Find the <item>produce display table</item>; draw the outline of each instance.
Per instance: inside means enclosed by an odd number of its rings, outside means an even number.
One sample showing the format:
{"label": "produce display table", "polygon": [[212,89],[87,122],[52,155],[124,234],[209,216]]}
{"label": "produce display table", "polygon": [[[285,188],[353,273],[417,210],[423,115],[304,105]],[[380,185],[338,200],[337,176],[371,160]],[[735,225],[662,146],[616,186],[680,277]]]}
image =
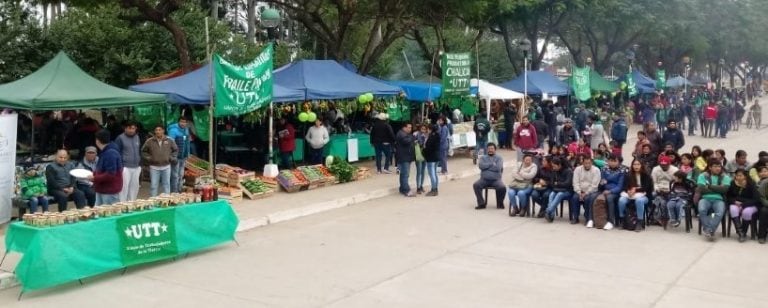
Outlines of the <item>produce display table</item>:
{"label": "produce display table", "polygon": [[228,202],[222,200],[206,203],[197,203],[125,214],[69,224],[40,228],[27,225],[21,222],[11,224],[5,237],[6,253],[13,251],[23,254],[15,270],[17,276],[22,285],[22,292],[43,289],[135,265],[171,258],[211,247],[226,242],[234,240],[238,219]]}
{"label": "produce display table", "polygon": [[357,133],[350,136],[346,134],[331,135],[329,143],[324,147],[324,156],[330,155],[339,157],[342,159],[347,160],[348,156],[348,150],[347,139],[357,139],[358,149],[358,158],[375,157],[375,151],[370,142],[370,135],[366,134]]}
{"label": "produce display table", "polygon": [[[300,138],[295,138],[295,148],[292,157],[293,161],[304,161],[304,153],[305,143],[304,139]],[[277,163],[280,163],[280,152],[279,145],[275,143],[273,154],[274,161]]]}
{"label": "produce display table", "polygon": [[243,133],[233,132],[225,131],[227,132],[219,132],[218,134],[219,140],[219,144],[222,146],[232,146],[239,145],[239,143],[244,135]]}

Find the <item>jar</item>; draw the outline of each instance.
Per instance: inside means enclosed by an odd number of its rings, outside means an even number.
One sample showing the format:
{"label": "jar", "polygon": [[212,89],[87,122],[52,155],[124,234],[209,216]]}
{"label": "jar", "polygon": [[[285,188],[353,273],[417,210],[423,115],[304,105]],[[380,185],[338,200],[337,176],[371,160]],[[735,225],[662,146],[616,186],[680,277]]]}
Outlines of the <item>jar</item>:
{"label": "jar", "polygon": [[32,222],[33,216],[32,214],[24,214],[22,217],[24,224],[28,225],[32,225],[33,221]]}

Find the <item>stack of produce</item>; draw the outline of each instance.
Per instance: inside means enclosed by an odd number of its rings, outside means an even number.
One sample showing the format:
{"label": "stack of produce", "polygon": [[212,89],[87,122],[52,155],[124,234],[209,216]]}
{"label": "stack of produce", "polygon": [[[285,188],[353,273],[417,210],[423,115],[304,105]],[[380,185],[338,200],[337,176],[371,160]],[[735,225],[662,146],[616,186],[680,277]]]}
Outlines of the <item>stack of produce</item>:
{"label": "stack of produce", "polygon": [[274,193],[274,186],[271,186],[259,179],[249,179],[243,181],[239,183],[244,193],[251,199],[258,199],[270,196]]}
{"label": "stack of produce", "polygon": [[298,169],[305,177],[309,182],[311,184],[309,185],[321,183],[325,182],[325,178],[321,172],[314,166],[301,166],[303,167],[298,167]]}
{"label": "stack of produce", "polygon": [[304,189],[308,188],[309,182],[305,177],[301,171],[297,170],[284,170],[279,173],[277,179],[281,186],[288,192],[295,192],[301,190],[303,187]]}
{"label": "stack of produce", "polygon": [[209,174],[210,170],[210,163],[195,156],[191,154],[187,159],[185,166],[185,176],[196,177],[203,175]]}
{"label": "stack of produce", "polygon": [[225,164],[216,164],[216,179],[220,182],[225,183],[232,187],[237,187],[239,183],[245,180],[254,178],[256,174],[252,171],[246,170],[239,167],[232,166]]}

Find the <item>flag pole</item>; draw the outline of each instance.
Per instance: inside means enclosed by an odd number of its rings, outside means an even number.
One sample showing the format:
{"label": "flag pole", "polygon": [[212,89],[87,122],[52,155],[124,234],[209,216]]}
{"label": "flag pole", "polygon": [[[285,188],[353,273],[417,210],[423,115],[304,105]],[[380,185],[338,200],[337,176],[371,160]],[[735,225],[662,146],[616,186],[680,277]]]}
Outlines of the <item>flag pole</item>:
{"label": "flag pole", "polygon": [[212,55],[211,53],[209,33],[209,27],[208,16],[205,20],[206,53],[209,65],[209,128],[208,132],[209,136],[208,148],[209,158],[209,168],[211,177],[215,179],[214,156],[214,108],[213,69]]}

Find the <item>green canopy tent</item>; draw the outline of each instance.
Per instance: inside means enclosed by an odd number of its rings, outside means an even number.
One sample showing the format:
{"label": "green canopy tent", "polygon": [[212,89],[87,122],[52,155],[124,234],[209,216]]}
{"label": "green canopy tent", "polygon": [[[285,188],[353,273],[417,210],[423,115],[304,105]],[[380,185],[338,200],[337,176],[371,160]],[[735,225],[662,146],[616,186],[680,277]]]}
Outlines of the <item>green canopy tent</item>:
{"label": "green canopy tent", "polygon": [[[76,109],[112,108],[165,103],[165,95],[142,93],[122,89],[108,85],[90,76],[79,67],[63,52],[59,52],[52,60],[33,73],[21,79],[0,86],[0,107],[32,111]],[[31,138],[31,147],[34,148],[34,138]],[[34,137],[34,124],[32,133]],[[29,156],[33,157],[34,152]]]}
{"label": "green canopy tent", "polygon": [[165,96],[160,94],[150,94],[131,91],[111,86],[100,81],[90,76],[79,67],[63,52],[59,52],[52,60],[33,73],[21,79],[0,86],[0,107],[35,111],[48,110],[74,109],[111,108],[151,104],[160,104],[165,102]]}
{"label": "green canopy tent", "polygon": [[[590,70],[590,87],[592,91],[601,92],[615,92],[619,90],[619,86],[614,82],[608,80],[602,77],[600,74],[593,70]],[[565,80],[565,82],[570,85],[572,76]]]}

